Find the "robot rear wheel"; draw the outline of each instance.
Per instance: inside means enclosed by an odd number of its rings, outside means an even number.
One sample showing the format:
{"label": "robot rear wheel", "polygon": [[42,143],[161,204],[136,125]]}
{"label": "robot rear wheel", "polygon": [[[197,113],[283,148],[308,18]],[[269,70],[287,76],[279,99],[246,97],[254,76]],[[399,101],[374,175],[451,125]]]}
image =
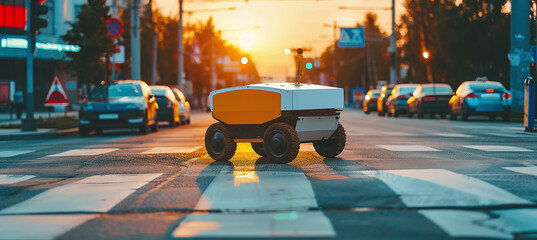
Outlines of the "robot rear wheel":
{"label": "robot rear wheel", "polygon": [[262,142],[253,142],[252,141],[251,146],[254,151],[255,152],[259,155],[264,157],[267,156],[264,149],[263,144]]}
{"label": "robot rear wheel", "polygon": [[321,156],[329,158],[334,157],[340,154],[343,150],[345,146],[346,142],[346,135],[345,130],[339,122],[337,129],[328,140],[323,140],[312,142],[316,152]]}
{"label": "robot rear wheel", "polygon": [[296,131],[292,126],[287,123],[282,122],[278,122],[273,124],[268,127],[264,134],[263,141],[263,145],[264,151],[267,157],[276,163],[288,163],[294,160],[298,154],[300,146],[300,141],[298,135]]}
{"label": "robot rear wheel", "polygon": [[232,158],[235,153],[237,144],[234,141],[225,124],[218,122],[210,125],[206,132],[205,137],[205,146],[208,153],[214,160],[219,161],[226,161]]}

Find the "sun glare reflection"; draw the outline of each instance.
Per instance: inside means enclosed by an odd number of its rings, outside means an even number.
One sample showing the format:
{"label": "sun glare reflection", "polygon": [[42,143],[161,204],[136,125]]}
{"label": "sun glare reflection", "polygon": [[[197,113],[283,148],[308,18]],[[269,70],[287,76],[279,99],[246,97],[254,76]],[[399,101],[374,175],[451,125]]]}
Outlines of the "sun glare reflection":
{"label": "sun glare reflection", "polygon": [[259,182],[259,178],[255,170],[235,170],[233,174],[234,176],[234,186],[237,187],[244,183],[257,183]]}

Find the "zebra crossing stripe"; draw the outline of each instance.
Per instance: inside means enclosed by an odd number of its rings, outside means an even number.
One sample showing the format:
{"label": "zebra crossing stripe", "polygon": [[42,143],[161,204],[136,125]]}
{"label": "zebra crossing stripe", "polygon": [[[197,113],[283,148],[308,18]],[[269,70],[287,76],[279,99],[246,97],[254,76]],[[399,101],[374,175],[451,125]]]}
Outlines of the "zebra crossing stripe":
{"label": "zebra crossing stripe", "polygon": [[139,153],[142,154],[165,154],[184,153],[191,153],[200,149],[202,147],[200,146],[189,146],[185,147],[179,146],[181,147],[159,147],[153,148],[149,150]]}
{"label": "zebra crossing stripe", "polygon": [[438,132],[436,133],[428,133],[431,135],[443,137],[461,137],[466,138],[471,137],[473,136],[465,134],[457,133],[442,132]]}
{"label": "zebra crossing stripe", "polygon": [[0,215],[5,214],[25,214],[48,213],[78,212],[99,213],[106,212],[118,203],[144,185],[162,174],[133,174],[111,175],[101,175],[93,176],[71,183],[50,189],[36,196],[7,208],[0,211]]}
{"label": "zebra crossing stripe", "polygon": [[533,233],[537,227],[537,210],[530,208],[528,209],[510,209],[490,211],[489,213],[475,211],[455,210],[420,210],[418,212],[426,217],[447,233],[450,237],[467,238],[471,237],[478,238],[514,239],[516,233]]}
{"label": "zebra crossing stripe", "polygon": [[98,149],[76,149],[56,154],[48,155],[48,157],[57,157],[76,156],[91,156],[103,154],[108,153],[119,150],[119,148],[102,148]]}
{"label": "zebra crossing stripe", "polygon": [[356,175],[356,177],[362,177],[366,175],[377,178],[383,182],[399,195],[402,201],[409,207],[429,207],[452,206],[481,206],[511,204],[532,204],[532,202],[519,197],[502,189],[485,182],[478,179],[459,174],[443,169],[413,169],[411,170],[366,171],[361,171],[361,175]]}
{"label": "zebra crossing stripe", "polygon": [[33,178],[36,176],[30,175],[0,175],[0,185],[3,185],[12,184],[28,180]]}
{"label": "zebra crossing stripe", "polygon": [[22,150],[16,151],[18,150],[13,151],[9,151],[9,150],[7,151],[0,151],[0,156],[1,158],[8,157],[12,157],[28,153],[36,151],[34,150]]}
{"label": "zebra crossing stripe", "polygon": [[222,170],[205,190],[195,209],[200,210],[220,210],[225,213],[194,214],[187,216],[173,232],[172,236],[177,238],[188,237],[266,237],[278,236],[283,237],[335,237],[335,232],[329,219],[320,211],[311,211],[312,208],[319,208],[310,183],[304,173],[290,172],[257,172],[253,170],[249,171],[233,171],[229,168]]}
{"label": "zebra crossing stripe", "polygon": [[0,240],[9,240],[48,239],[52,239],[68,231],[73,228],[78,226],[85,222],[98,216],[99,215],[91,215],[84,214],[80,215],[22,215],[0,216]]}
{"label": "zebra crossing stripe", "polygon": [[497,152],[529,152],[534,150],[532,150],[518,147],[509,146],[495,145],[462,145],[462,147],[463,147],[480,150],[482,151]]}
{"label": "zebra crossing stripe", "polygon": [[502,168],[511,171],[520,173],[530,175],[537,176],[537,166],[529,166],[525,167],[504,167]]}

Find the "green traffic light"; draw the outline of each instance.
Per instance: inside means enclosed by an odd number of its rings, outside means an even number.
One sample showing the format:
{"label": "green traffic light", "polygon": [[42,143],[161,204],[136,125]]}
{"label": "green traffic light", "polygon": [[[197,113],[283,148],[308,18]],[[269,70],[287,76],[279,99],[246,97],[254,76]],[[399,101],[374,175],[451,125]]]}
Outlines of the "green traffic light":
{"label": "green traffic light", "polygon": [[306,69],[312,69],[313,65],[311,62],[307,62],[306,65]]}

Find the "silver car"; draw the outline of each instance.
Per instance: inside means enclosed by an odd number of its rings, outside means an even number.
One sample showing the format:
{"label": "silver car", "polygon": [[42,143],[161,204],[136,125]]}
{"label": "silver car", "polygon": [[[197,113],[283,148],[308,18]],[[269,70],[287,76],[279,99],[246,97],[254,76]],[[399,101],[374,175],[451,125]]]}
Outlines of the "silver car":
{"label": "silver car", "polygon": [[493,81],[489,81],[485,78],[480,78],[475,81],[466,81],[461,84],[456,91],[455,95],[449,100],[450,110],[450,119],[455,120],[459,114],[464,122],[470,115],[487,115],[492,122],[497,116],[502,116],[503,121],[510,121],[511,95],[500,82]]}

